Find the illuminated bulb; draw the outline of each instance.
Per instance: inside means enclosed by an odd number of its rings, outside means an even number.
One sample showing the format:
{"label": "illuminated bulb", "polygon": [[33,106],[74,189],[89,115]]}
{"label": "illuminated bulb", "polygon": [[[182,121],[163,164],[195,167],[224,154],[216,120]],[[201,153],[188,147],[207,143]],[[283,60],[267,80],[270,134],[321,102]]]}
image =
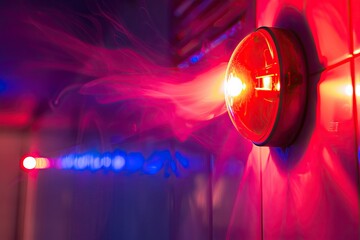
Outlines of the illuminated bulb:
{"label": "illuminated bulb", "polygon": [[345,94],[349,96],[352,96],[353,94],[353,87],[350,85],[349,85],[345,87]]}
{"label": "illuminated bulb", "polygon": [[275,87],[276,90],[279,91],[280,91],[280,82],[277,82],[276,86]]}
{"label": "illuminated bulb", "polygon": [[[352,85],[347,85],[344,90],[345,94],[348,96],[352,96],[353,94],[353,89]],[[360,96],[360,85],[356,85],[355,90],[355,92],[356,96]]]}
{"label": "illuminated bulb", "polygon": [[93,159],[91,167],[94,171],[95,170],[100,169],[102,166],[102,162],[101,162],[99,157],[93,157]]}
{"label": "illuminated bulb", "polygon": [[111,166],[112,162],[111,164],[111,158],[109,156],[105,156],[101,158],[101,160],[103,167],[107,168]]}
{"label": "illuminated bulb", "polygon": [[[231,56],[226,73],[225,92],[225,99],[229,115],[233,123],[242,136],[250,140],[257,145],[262,146],[286,147],[290,145],[295,139],[299,130],[301,129],[304,111],[304,107],[306,103],[306,82],[305,59],[302,50],[301,44],[293,33],[284,29],[262,27],[245,37],[238,45]],[[346,92],[351,92],[349,87]]]}
{"label": "illuminated bulb", "polygon": [[240,95],[243,90],[245,90],[246,86],[240,79],[232,74],[230,74],[230,75],[227,82],[226,81],[225,89],[228,96],[235,97]]}
{"label": "illuminated bulb", "polygon": [[115,156],[112,162],[113,169],[115,170],[119,170],[123,168],[125,164],[125,161],[124,157],[120,156]]}
{"label": "illuminated bulb", "polygon": [[267,90],[271,90],[271,86],[272,80],[271,76],[267,76],[263,77],[263,88]]}
{"label": "illuminated bulb", "polygon": [[23,167],[26,169],[30,170],[35,168],[36,166],[36,162],[37,162],[35,158],[30,156],[28,157],[26,157],[23,161]]}

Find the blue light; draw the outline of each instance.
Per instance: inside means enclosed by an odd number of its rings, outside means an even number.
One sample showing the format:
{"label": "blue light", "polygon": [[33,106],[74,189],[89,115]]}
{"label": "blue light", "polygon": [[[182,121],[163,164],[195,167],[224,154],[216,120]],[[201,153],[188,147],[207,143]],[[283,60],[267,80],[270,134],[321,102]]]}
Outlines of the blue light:
{"label": "blue light", "polygon": [[110,168],[112,164],[111,154],[109,153],[104,153],[101,159],[100,160],[101,163],[104,168]]}
{"label": "blue light", "polygon": [[179,152],[175,152],[174,157],[169,150],[154,151],[146,160],[140,152],[133,152],[128,154],[123,151],[117,150],[112,153],[107,152],[107,153],[100,154],[96,152],[89,152],[81,154],[70,154],[60,158],[58,161],[56,166],[61,169],[88,170],[94,171],[103,170],[111,170],[117,172],[125,170],[131,173],[137,172],[152,175],[159,173],[163,168],[165,177],[169,177],[174,173],[176,177],[181,175],[179,171],[183,168],[189,168],[189,160]]}
{"label": "blue light", "polygon": [[201,60],[204,56],[205,54],[204,52],[200,52],[196,54],[192,56],[191,56],[189,60],[190,60],[190,63],[194,64]]}
{"label": "blue light", "polygon": [[118,155],[114,157],[112,161],[112,166],[115,171],[118,171],[122,169],[125,165],[125,158],[123,156],[119,155]]}
{"label": "blue light", "polygon": [[119,150],[115,150],[112,155],[113,156],[112,161],[112,167],[114,171],[119,171],[124,168],[124,167],[126,163],[126,152]]}
{"label": "blue light", "polygon": [[171,157],[170,152],[167,150],[163,151],[157,151],[155,152],[151,155],[150,156],[144,166],[144,172],[151,175],[158,173],[163,167],[164,166],[164,162],[170,157]]}
{"label": "blue light", "polygon": [[173,172],[173,174],[174,172],[176,176],[179,176],[179,174],[176,162],[172,159],[170,161],[170,166]]}
{"label": "blue light", "polygon": [[193,63],[197,63],[200,59],[198,55],[194,55],[196,56],[192,56],[190,59],[190,62]]}
{"label": "blue light", "polygon": [[74,168],[79,170],[83,170],[83,169],[87,168],[92,160],[90,155],[81,155],[83,156],[76,157],[74,160]]}
{"label": "blue light", "polygon": [[178,65],[178,68],[182,69],[190,66],[200,61],[207,54],[212,50],[216,48],[219,45],[230,37],[234,36],[243,29],[241,22],[238,22],[235,24],[228,30],[224,33],[208,44],[200,51],[190,57],[183,62]]}
{"label": "blue light", "polygon": [[63,169],[71,169],[73,167],[74,163],[74,156],[72,155],[67,155],[61,159],[60,158],[60,162],[59,167]]}
{"label": "blue light", "polygon": [[145,160],[142,154],[137,152],[132,152],[134,153],[129,153],[126,160],[125,166],[128,171],[134,172],[141,169],[143,166]]}
{"label": "blue light", "polygon": [[181,165],[182,166],[187,169],[188,167],[189,169],[189,160],[184,157],[180,152],[175,152],[175,156],[177,160],[178,160]]}
{"label": "blue light", "polygon": [[101,161],[100,158],[101,157],[95,156],[94,155],[90,164],[90,168],[93,170],[97,170],[102,168],[102,166],[103,166]]}

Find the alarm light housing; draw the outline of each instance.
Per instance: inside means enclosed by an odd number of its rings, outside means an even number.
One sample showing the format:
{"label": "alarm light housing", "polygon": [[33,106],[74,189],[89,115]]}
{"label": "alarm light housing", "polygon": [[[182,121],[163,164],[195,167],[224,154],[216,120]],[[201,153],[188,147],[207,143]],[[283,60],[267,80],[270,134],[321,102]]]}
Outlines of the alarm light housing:
{"label": "alarm light housing", "polygon": [[237,46],[232,55],[228,64],[225,80],[225,99],[229,115],[236,128],[244,137],[250,139],[255,145],[264,146],[285,147],[291,144],[296,137],[301,127],[306,104],[307,73],[303,49],[298,39],[292,31],[276,28],[262,27],[245,37]]}

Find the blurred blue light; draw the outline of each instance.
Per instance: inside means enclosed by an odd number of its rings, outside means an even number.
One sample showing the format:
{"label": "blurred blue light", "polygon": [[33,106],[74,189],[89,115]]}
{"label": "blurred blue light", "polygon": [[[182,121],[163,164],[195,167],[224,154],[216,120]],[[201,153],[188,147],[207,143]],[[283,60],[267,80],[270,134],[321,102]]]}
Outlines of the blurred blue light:
{"label": "blurred blue light", "polygon": [[190,57],[190,63],[194,64],[198,62],[204,57],[205,53],[204,52],[200,52],[196,54],[194,54],[194,55]]}
{"label": "blurred blue light", "polygon": [[241,22],[236,22],[231,28],[214,40],[201,49],[202,50],[193,55],[189,58],[187,59],[183,62],[178,65],[178,68],[182,69],[190,66],[198,62],[208,54],[208,53],[230,37],[233,37],[243,29]]}
{"label": "blurred blue light", "polygon": [[125,158],[123,156],[119,155],[118,155],[114,157],[112,161],[112,166],[114,170],[121,170],[125,165]]}
{"label": "blurred blue light", "polygon": [[155,152],[151,155],[150,156],[144,166],[144,172],[151,175],[154,174],[158,173],[162,168],[164,166],[164,162],[166,161],[169,156],[171,156],[169,151],[165,150],[166,151],[157,151]]}
{"label": "blurred blue light", "polygon": [[170,166],[172,170],[175,174],[177,176],[179,176],[179,174],[176,162],[174,160],[170,160]]}
{"label": "blurred blue light", "polygon": [[65,169],[71,169],[73,167],[74,163],[74,156],[72,155],[67,155],[61,159],[60,160],[60,168]]}
{"label": "blurred blue light", "polygon": [[119,171],[124,168],[126,161],[126,156],[127,156],[126,152],[119,150],[115,150],[112,155],[112,167],[114,171]]}
{"label": "blurred blue light", "polygon": [[190,62],[193,63],[197,63],[200,59],[200,57],[196,55],[194,57],[193,55],[190,59]]}
{"label": "blurred blue light", "polygon": [[90,168],[93,170],[97,170],[102,168],[102,166],[103,166],[101,161],[99,157],[97,156],[93,156],[92,160],[90,164]]}
{"label": "blurred blue light", "polygon": [[91,162],[91,156],[87,155],[82,155],[80,156],[75,158],[74,164],[74,168],[80,170],[82,170],[88,167],[90,162]]}
{"label": "blurred blue light", "polygon": [[175,152],[175,156],[176,158],[183,167],[187,169],[188,167],[189,169],[189,160],[184,157],[180,152]]}
{"label": "blurred blue light", "polygon": [[124,169],[131,173],[140,172],[151,175],[158,174],[163,168],[165,177],[169,177],[173,172],[176,176],[180,176],[180,172],[179,166],[185,168],[189,168],[189,160],[179,152],[175,152],[174,157],[169,150],[154,151],[146,160],[140,152],[133,152],[128,154],[122,151],[117,150],[112,153],[107,152],[107,153],[100,154],[96,152],[89,152],[81,154],[70,154],[60,158],[56,166],[61,169],[67,169],[84,170],[86,169],[96,171],[101,169],[108,170],[119,171]]}
{"label": "blurred blue light", "polygon": [[100,161],[103,167],[106,168],[110,168],[112,164],[112,160],[111,156],[112,157],[110,153],[104,153]]}
{"label": "blurred blue light", "polygon": [[145,160],[142,154],[137,152],[132,152],[127,155],[127,157],[125,165],[126,169],[132,172],[134,172],[142,168]]}

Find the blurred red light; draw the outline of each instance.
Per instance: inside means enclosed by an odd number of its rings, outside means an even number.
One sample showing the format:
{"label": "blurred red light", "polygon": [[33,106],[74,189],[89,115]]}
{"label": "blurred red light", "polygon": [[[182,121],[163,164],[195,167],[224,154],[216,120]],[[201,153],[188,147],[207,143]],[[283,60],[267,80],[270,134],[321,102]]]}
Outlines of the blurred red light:
{"label": "blurred red light", "polygon": [[30,170],[35,168],[36,166],[36,159],[34,157],[28,156],[29,157],[25,157],[22,162],[23,167],[26,169]]}
{"label": "blurred red light", "polygon": [[27,170],[40,169],[45,169],[50,167],[50,162],[48,158],[39,157],[27,156],[22,161],[22,167]]}
{"label": "blurred red light", "polygon": [[50,163],[48,159],[46,158],[36,158],[36,167],[34,168],[39,169],[45,169],[50,167]]}

